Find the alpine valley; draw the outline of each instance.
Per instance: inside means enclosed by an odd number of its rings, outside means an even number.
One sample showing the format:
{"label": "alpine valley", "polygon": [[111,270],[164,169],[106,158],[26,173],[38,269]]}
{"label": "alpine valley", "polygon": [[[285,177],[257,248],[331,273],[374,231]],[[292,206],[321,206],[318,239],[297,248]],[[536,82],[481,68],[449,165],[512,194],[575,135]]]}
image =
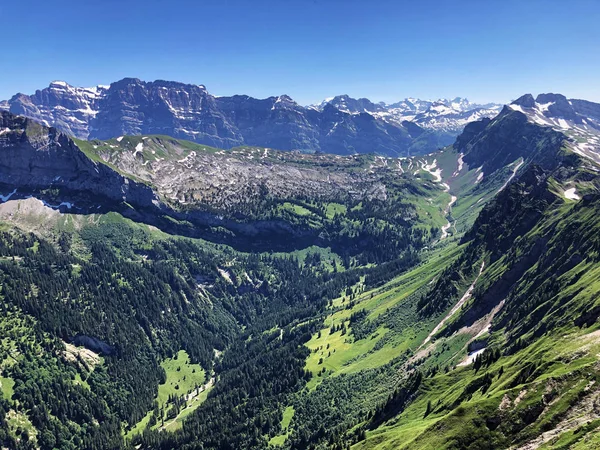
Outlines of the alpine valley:
{"label": "alpine valley", "polygon": [[202,86],[127,79],[86,90],[58,81],[32,95],[18,94],[0,106],[0,442],[8,449],[524,449],[600,449],[600,104],[554,94],[524,95],[509,105],[473,104],[461,98],[431,102],[411,98],[391,105],[340,96],[304,108],[285,95],[259,100],[245,96],[215,97]]}

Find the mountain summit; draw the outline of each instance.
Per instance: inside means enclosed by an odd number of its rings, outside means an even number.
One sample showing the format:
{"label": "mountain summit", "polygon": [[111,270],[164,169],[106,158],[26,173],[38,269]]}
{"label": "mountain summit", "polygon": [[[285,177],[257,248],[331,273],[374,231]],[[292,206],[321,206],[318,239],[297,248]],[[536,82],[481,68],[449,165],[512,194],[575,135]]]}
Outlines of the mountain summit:
{"label": "mountain summit", "polygon": [[584,100],[568,99],[562,94],[547,93],[540,94],[535,98],[530,94],[524,95],[507,106],[508,109],[524,114],[529,122],[551,128],[564,134],[569,138],[568,145],[572,151],[600,163],[600,104]]}

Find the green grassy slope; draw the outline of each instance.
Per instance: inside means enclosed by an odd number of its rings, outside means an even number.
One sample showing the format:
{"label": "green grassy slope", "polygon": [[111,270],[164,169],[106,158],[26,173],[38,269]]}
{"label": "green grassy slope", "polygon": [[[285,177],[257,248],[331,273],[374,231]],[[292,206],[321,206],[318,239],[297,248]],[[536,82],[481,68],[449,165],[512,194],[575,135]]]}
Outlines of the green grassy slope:
{"label": "green grassy slope", "polygon": [[[409,405],[374,428],[366,423],[366,439],[356,444],[356,448],[456,449],[461,448],[515,448],[528,442],[535,448],[566,448],[590,445],[600,417],[594,405],[600,395],[597,386],[600,369],[597,364],[598,336],[600,261],[600,198],[597,178],[581,177],[581,172],[572,171],[570,178],[564,179],[564,165],[555,175],[531,168],[519,182],[512,185],[484,210],[467,236],[467,246],[461,256],[448,270],[438,286],[424,298],[422,305],[432,311],[446,308],[447,300],[439,292],[459,296],[463,289],[453,289],[452,275],[473,273],[472,259],[482,254],[488,263],[469,300],[456,316],[449,320],[434,339],[435,343],[466,336],[472,349],[487,349],[472,362],[466,359],[467,345],[462,345],[462,364],[428,372]],[[562,185],[574,183],[579,190],[590,192],[583,200],[564,198]]]}

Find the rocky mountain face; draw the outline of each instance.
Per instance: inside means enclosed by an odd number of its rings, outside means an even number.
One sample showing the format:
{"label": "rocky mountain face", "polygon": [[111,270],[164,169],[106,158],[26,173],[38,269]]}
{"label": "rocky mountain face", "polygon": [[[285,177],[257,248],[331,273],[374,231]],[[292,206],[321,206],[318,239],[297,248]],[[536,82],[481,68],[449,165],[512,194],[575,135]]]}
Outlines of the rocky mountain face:
{"label": "rocky mountain face", "polygon": [[[297,140],[325,144],[337,153],[344,153],[345,147],[339,143],[352,141],[364,147],[370,145],[369,136],[380,135],[377,145],[392,152],[395,143],[416,137],[415,142],[425,142],[433,136],[410,121],[401,129],[365,113],[352,113],[339,110],[342,100],[349,106],[352,99],[339,99],[338,107],[327,103],[320,111],[302,108],[286,96],[273,99],[258,100],[243,96],[215,98],[202,87],[160,82],[153,84],[124,80],[107,89],[83,90],[59,83],[36,95],[38,100],[66,104],[86,117],[93,117],[86,133],[101,133],[93,124],[107,113],[98,104],[112,102],[121,116],[102,119],[105,123],[112,122],[102,133],[129,135],[103,141],[96,139],[74,142],[66,133],[39,124],[34,120],[3,112],[0,130],[1,164],[0,183],[10,187],[44,190],[53,189],[92,194],[105,200],[131,204],[138,208],[168,210],[181,219],[190,220],[198,226],[222,226],[239,229],[239,221],[266,217],[258,199],[267,196],[278,201],[294,198],[311,198],[329,202],[338,199],[385,199],[388,194],[384,180],[387,172],[398,174],[423,170],[438,178],[436,162],[431,160],[400,160],[367,156],[338,156],[280,152],[261,147],[247,147],[226,151],[165,136],[167,124],[173,123],[173,109],[185,122],[201,124],[212,123],[201,136],[227,135],[230,144],[239,140],[256,143],[269,132],[267,124],[276,117],[268,147],[285,147],[284,135],[295,135]],[[551,167],[565,147],[594,161],[598,160],[599,105],[583,101],[570,101],[557,94],[544,94],[535,99],[527,94],[508,106],[493,120],[486,118],[468,125],[453,145],[453,149],[471,170],[477,168],[475,184],[497,172],[502,180],[507,167],[514,171],[533,162],[544,167]],[[136,113],[136,104],[143,104],[156,120],[146,120],[146,114]],[[331,131],[324,136],[310,127],[311,122]],[[243,211],[240,217],[222,217],[229,210]],[[55,107],[52,111],[66,115],[65,108]],[[134,136],[147,131],[152,136]],[[244,137],[239,135],[240,128],[246,130]],[[24,97],[10,107],[21,105]],[[264,128],[251,126],[258,121]]]}
{"label": "rocky mountain face", "polygon": [[[372,153],[394,156],[431,152],[448,143],[420,137],[424,132],[418,124],[407,126],[400,121],[385,120],[370,113],[383,111],[377,105],[368,107],[369,112],[355,112],[356,106],[351,111],[341,105],[326,104],[322,108],[302,107],[285,95],[260,99],[239,95],[228,97],[217,97],[210,94],[204,86],[165,81],[144,82],[138,79],[126,78],[110,85],[91,88],[78,88],[59,81],[31,95],[17,94],[7,101],[0,102],[0,109],[31,118],[81,139],[109,139],[124,135],[140,135],[161,134],[226,149],[242,145],[255,145],[285,150],[316,151],[339,154]],[[371,104],[368,100],[363,99],[357,103]]]}
{"label": "rocky mountain face", "polygon": [[[493,120],[486,119],[468,125],[462,135],[457,138],[454,148],[464,155],[464,161],[471,167],[478,167],[485,175],[500,169],[513,162],[520,159],[527,163],[534,161],[539,165],[545,165],[552,164],[566,139],[563,134],[547,127],[541,127],[528,122],[527,118],[507,107]],[[503,151],[498,151],[499,147]]]}
{"label": "rocky mountain face", "polygon": [[263,148],[247,147],[225,151],[164,137],[150,136],[129,136],[106,141],[79,141],[79,145],[93,158],[152,187],[163,202],[177,209],[198,210],[210,210],[225,214],[233,209],[246,212],[246,218],[254,214],[250,211],[258,206],[253,204],[261,194],[277,200],[297,198],[308,198],[330,201],[337,199],[373,199],[386,200],[386,188],[382,181],[386,160],[365,155],[345,156],[275,151]]}
{"label": "rocky mountain face", "polygon": [[365,98],[354,99],[347,95],[340,95],[325,100],[317,105],[313,105],[313,108],[320,110],[324,109],[326,105],[331,105],[341,111],[349,113],[357,113],[366,112],[370,113],[387,111],[385,103],[378,103],[376,104]]}
{"label": "rocky mountain face", "polygon": [[[100,196],[108,201],[129,202],[145,207],[151,206],[155,197],[151,189],[120,174],[106,165],[90,160],[66,134],[54,128],[48,128],[30,119],[0,111],[0,183],[15,188],[14,194],[17,189],[34,190],[60,189],[84,195]],[[72,206],[69,201],[59,205],[69,210]]]}
{"label": "rocky mountain face", "polygon": [[[154,416],[154,424],[130,443],[141,448],[180,448],[199,444],[218,448],[232,436],[260,436],[252,445],[231,445],[236,448],[266,448],[274,437],[283,436],[285,449],[334,445],[340,448],[544,448],[561,442],[561,448],[596,448],[598,443],[600,288],[600,182],[597,138],[599,105],[554,94],[522,97],[495,116],[469,124],[451,147],[423,157],[397,158],[369,155],[308,154],[245,146],[227,151],[162,135],[77,140],[60,131],[3,111],[0,118],[0,219],[6,224],[46,226],[50,241],[18,240],[18,233],[4,233],[1,257],[4,302],[27,311],[57,337],[90,336],[113,346],[105,351],[78,339],[88,350],[106,353],[102,364],[113,369],[94,379],[93,368],[81,368],[88,385],[71,384],[64,402],[71,409],[98,394],[104,409],[121,397],[146,400],[134,411],[123,410],[105,435],[122,440],[123,430]],[[193,402],[194,387],[177,389],[194,405],[182,427],[170,433],[152,411],[159,384],[180,370],[158,371],[164,342],[176,349],[194,343],[209,344],[197,351],[214,389],[204,403]],[[266,118],[274,105],[280,117],[328,118],[330,124],[352,117],[368,130],[372,113],[347,113],[332,104],[308,113],[284,96],[257,109],[249,97],[209,98],[227,122],[251,123],[258,109]],[[25,383],[20,371],[8,368],[0,381],[16,378],[13,406],[26,418],[35,397],[46,408],[58,384]],[[207,237],[214,242],[268,242],[270,250],[280,250],[279,242],[316,252],[299,264],[296,257],[242,253],[224,246],[199,245],[184,236]],[[30,351],[22,366],[58,359],[49,345],[44,354],[16,344],[4,351]],[[31,420],[46,448],[55,448],[54,423],[37,420]],[[97,417],[83,414],[62,432],[94,429]],[[307,373],[274,400],[253,401],[278,390],[291,375]],[[133,107],[122,110],[128,128],[148,126]],[[75,368],[69,365],[52,379],[72,381]],[[22,341],[25,321],[7,335]],[[255,421],[271,412],[275,425]],[[139,379],[156,366],[156,379]],[[181,236],[173,239],[144,223]],[[242,429],[215,440],[216,432]],[[215,334],[230,326],[232,337]],[[207,324],[214,338],[196,326]],[[291,409],[294,420],[280,424]],[[379,255],[357,257],[374,248]],[[54,222],[40,223],[49,211]],[[236,336],[240,318],[248,321]],[[109,417],[99,405],[97,416]],[[113,385],[99,385],[107,376]],[[297,123],[297,135],[307,131]]]}
{"label": "rocky mountain face", "polygon": [[54,126],[70,135],[84,137],[89,135],[89,123],[98,112],[97,104],[103,93],[107,90],[107,86],[99,86],[92,88],[79,88],[73,87],[62,81],[55,81],[47,88],[36,91],[33,95],[17,94],[8,101],[0,102],[0,109],[9,110],[14,114],[25,116],[47,126]]}
{"label": "rocky mountain face", "polygon": [[471,167],[478,167],[482,174],[491,173],[519,160],[526,165],[532,162],[546,169],[553,167],[567,149],[574,153],[584,157],[583,162],[593,171],[598,171],[591,162],[600,163],[600,105],[582,100],[569,100],[561,94],[541,94],[534,98],[531,94],[526,94],[505,107],[494,119],[484,119],[468,124],[453,146],[455,150],[464,156],[464,162]]}
{"label": "rocky mountain face", "polygon": [[531,94],[526,94],[515,101],[506,108],[525,116],[528,122],[552,129],[563,134],[567,137],[568,145],[572,151],[600,163],[600,104],[583,100],[569,99],[560,94],[547,93],[538,95],[535,99]]}

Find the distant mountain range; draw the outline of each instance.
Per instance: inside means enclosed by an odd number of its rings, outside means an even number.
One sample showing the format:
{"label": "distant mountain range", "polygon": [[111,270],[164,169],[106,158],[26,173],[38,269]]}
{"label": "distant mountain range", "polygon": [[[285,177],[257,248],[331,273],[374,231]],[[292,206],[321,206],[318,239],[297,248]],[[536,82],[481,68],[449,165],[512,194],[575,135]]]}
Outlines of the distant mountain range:
{"label": "distant mountain range", "polygon": [[204,86],[162,80],[147,82],[132,78],[125,78],[110,85],[87,88],[74,87],[63,81],[56,81],[31,95],[16,94],[9,100],[0,102],[0,109],[28,117],[81,139],[109,139],[124,135],[160,134],[226,149],[243,145],[267,147],[277,149],[340,154],[373,153],[390,156],[401,156],[425,154],[452,143],[468,122],[497,115],[501,105],[477,105],[463,99],[428,101],[409,99],[390,105],[342,96],[335,97],[316,106],[303,107],[286,95],[257,99],[243,95],[220,97],[210,94]]}
{"label": "distant mountain range", "polygon": [[483,104],[473,103],[466,99],[458,97],[450,100],[444,99],[433,101],[409,98],[393,104],[375,103],[366,98],[354,99],[346,95],[342,95],[325,100],[318,105],[312,106],[320,111],[327,105],[334,105],[338,110],[352,114],[368,113],[389,123],[400,125],[407,121],[416,124],[425,129],[448,133],[455,137],[462,131],[467,123],[475,121],[485,117],[493,117],[501,110],[502,105],[493,103]]}

